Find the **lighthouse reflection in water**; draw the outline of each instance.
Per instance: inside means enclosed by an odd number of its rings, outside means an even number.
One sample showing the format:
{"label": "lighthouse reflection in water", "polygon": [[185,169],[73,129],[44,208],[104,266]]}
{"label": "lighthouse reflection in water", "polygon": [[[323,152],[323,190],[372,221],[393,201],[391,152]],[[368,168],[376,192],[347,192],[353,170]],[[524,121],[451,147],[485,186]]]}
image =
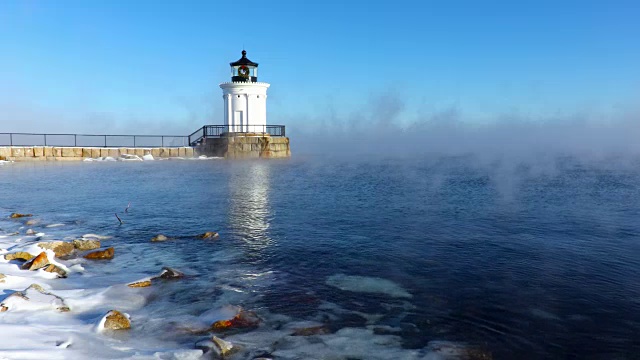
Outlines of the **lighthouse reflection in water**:
{"label": "lighthouse reflection in water", "polygon": [[243,242],[243,247],[246,252],[245,256],[252,260],[260,260],[266,255],[262,252],[274,244],[274,240],[270,238],[268,232],[271,213],[269,202],[270,168],[269,164],[262,162],[246,162],[232,165],[240,167],[229,175],[229,230],[235,238]]}

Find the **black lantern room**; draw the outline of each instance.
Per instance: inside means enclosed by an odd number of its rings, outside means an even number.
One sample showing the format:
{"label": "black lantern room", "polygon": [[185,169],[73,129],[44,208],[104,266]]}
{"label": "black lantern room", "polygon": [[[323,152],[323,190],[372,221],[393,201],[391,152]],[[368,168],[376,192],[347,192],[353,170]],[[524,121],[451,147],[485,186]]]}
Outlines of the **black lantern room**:
{"label": "black lantern room", "polygon": [[258,63],[251,62],[246,56],[246,52],[244,49],[242,52],[242,58],[235,62],[230,63],[231,69],[232,82],[257,82],[257,71]]}

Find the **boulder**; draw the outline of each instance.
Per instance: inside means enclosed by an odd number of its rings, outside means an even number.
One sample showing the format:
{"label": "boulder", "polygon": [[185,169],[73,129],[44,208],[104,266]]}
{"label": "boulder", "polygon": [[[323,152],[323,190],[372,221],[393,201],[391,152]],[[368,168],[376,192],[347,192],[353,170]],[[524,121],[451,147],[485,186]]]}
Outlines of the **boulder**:
{"label": "boulder", "polygon": [[112,259],[114,256],[114,249],[113,247],[109,247],[108,249],[91,252],[85,255],[84,258],[88,259],[99,260],[105,260]]}
{"label": "boulder", "polygon": [[10,216],[10,218],[15,218],[30,217],[33,215],[31,214],[26,214],[16,213],[12,213]]}
{"label": "boulder", "polygon": [[182,278],[185,276],[182,272],[176,270],[169,267],[163,267],[162,271],[159,275],[152,279],[160,278],[166,280],[170,280]]}
{"label": "boulder", "polygon": [[113,330],[117,330],[130,329],[131,327],[130,320],[128,314],[124,314],[116,310],[111,310],[104,316],[101,322],[104,329]]}
{"label": "boulder", "polygon": [[127,284],[128,287],[137,288],[143,287],[147,287],[151,286],[152,282],[152,279],[143,279],[132,283]]}
{"label": "boulder", "polygon": [[39,222],[39,220],[35,219],[31,219],[25,222],[25,226],[30,226],[37,225]]}
{"label": "boulder", "polygon": [[92,239],[75,239],[72,243],[75,249],[83,251],[92,250],[97,249],[101,247],[101,243],[100,240]]}
{"label": "boulder", "polygon": [[71,309],[67,306],[62,298],[46,291],[39,284],[33,284],[23,291],[15,292],[5,298],[0,305],[0,311],[16,310],[20,309],[37,310],[56,310],[62,312],[67,312]]}
{"label": "boulder", "polygon": [[4,283],[6,278],[6,276],[5,275],[0,273],[0,283]]}
{"label": "boulder", "polygon": [[164,235],[160,234],[159,234],[151,239],[152,242],[160,242],[169,240],[169,238]]}
{"label": "boulder", "polygon": [[228,355],[232,353],[235,349],[234,345],[230,342],[226,341],[215,336],[212,336],[212,340],[215,345],[217,350],[216,353],[221,356],[223,357]]}
{"label": "boulder", "polygon": [[222,359],[238,350],[237,346],[228,341],[222,339],[215,336],[211,336],[213,337],[205,339],[196,342],[195,347],[201,350],[209,356],[207,358]]}
{"label": "boulder", "polygon": [[27,270],[34,271],[44,267],[49,264],[49,260],[47,256],[46,252],[41,252],[39,255],[27,262],[22,265],[21,268],[23,270]]}
{"label": "boulder", "polygon": [[27,230],[26,230],[25,234],[28,235],[35,235],[36,233],[33,229],[29,229]]}
{"label": "boulder", "polygon": [[216,232],[205,232],[205,233],[197,235],[196,237],[202,239],[210,239],[219,237],[219,234]]}
{"label": "boulder", "polygon": [[66,278],[67,276],[67,272],[63,269],[53,264],[48,264],[44,269],[44,271],[52,273],[57,273],[59,278]]}
{"label": "boulder", "polygon": [[75,249],[74,245],[70,242],[58,241],[54,241],[50,242],[42,242],[37,244],[39,248],[53,250],[56,257],[61,257],[70,255]]}
{"label": "boulder", "polygon": [[15,260],[28,261],[34,258],[35,256],[27,252],[14,252],[16,253],[5,254],[4,256],[5,260]]}
{"label": "boulder", "polygon": [[254,328],[258,326],[260,322],[260,318],[254,312],[250,311],[246,311],[241,309],[232,319],[228,320],[220,320],[213,323],[210,329],[212,331],[223,331],[231,329],[237,329]]}

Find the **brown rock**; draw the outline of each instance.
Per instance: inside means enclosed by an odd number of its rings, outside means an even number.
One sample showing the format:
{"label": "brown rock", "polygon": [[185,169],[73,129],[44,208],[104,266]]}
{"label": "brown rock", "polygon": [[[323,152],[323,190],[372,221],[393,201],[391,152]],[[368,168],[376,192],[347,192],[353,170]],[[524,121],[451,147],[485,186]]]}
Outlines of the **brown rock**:
{"label": "brown rock", "polygon": [[152,242],[157,242],[166,241],[170,239],[164,235],[160,234],[151,239]]}
{"label": "brown rock", "polygon": [[0,273],[0,283],[4,283],[5,281],[6,276],[5,275]]}
{"label": "brown rock", "polygon": [[185,276],[184,273],[168,267],[163,267],[163,269],[159,276],[158,276],[154,278],[159,278],[167,280],[170,280],[182,278]]}
{"label": "brown rock", "polygon": [[206,239],[215,238],[219,237],[219,234],[216,232],[205,232],[205,233],[198,235],[195,237],[202,239]]}
{"label": "brown rock", "polygon": [[61,241],[55,241],[51,242],[42,242],[38,244],[39,248],[53,250],[56,257],[61,257],[70,255],[75,249],[74,245],[72,243]]}
{"label": "brown rock", "polygon": [[33,215],[31,214],[26,214],[16,213],[12,213],[10,216],[10,218],[14,218],[29,217]]}
{"label": "brown rock", "polygon": [[212,331],[222,331],[230,329],[255,328],[260,324],[260,319],[255,312],[249,311],[241,310],[235,317],[229,320],[223,320],[217,321],[213,323],[210,329]]}
{"label": "brown rock", "polygon": [[67,276],[67,272],[63,269],[53,264],[48,264],[44,269],[44,271],[52,273],[54,273],[54,272],[58,274],[60,278],[66,278]]}
{"label": "brown rock", "polygon": [[27,262],[21,266],[22,271],[23,270],[27,270],[34,271],[44,267],[49,264],[49,260],[47,257],[46,252],[41,252],[38,256]]}
{"label": "brown rock", "polygon": [[129,318],[120,312],[116,310],[110,310],[105,316],[104,328],[111,330],[117,330],[130,329],[131,327]]}
{"label": "brown rock", "polygon": [[37,225],[39,222],[39,220],[35,219],[31,219],[25,222],[25,226],[30,226]]}
{"label": "brown rock", "polygon": [[109,247],[109,248],[92,252],[85,255],[84,258],[88,259],[101,260],[105,260],[112,259],[114,256],[114,249],[113,247]]}
{"label": "brown rock", "polygon": [[15,260],[28,261],[34,258],[35,256],[29,253],[25,252],[17,252],[15,253],[5,254],[5,260]]}
{"label": "brown rock", "polygon": [[231,342],[227,341],[226,341],[215,336],[212,336],[212,341],[215,345],[217,349],[216,353],[217,353],[224,358],[232,353],[235,352],[236,348]]}
{"label": "brown rock", "polygon": [[100,240],[88,239],[75,239],[72,243],[75,248],[82,251],[98,249],[101,245]]}
{"label": "brown rock", "polygon": [[152,282],[151,279],[146,279],[127,284],[127,286],[134,288],[147,287],[151,286]]}

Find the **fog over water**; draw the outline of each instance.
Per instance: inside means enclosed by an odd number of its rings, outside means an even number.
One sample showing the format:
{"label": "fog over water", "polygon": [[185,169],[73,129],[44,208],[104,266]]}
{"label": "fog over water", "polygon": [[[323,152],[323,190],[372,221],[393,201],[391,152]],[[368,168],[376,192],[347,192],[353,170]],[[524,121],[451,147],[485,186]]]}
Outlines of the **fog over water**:
{"label": "fog over water", "polygon": [[[630,358],[640,350],[634,338],[640,328],[640,289],[634,279],[640,268],[637,258],[640,172],[640,120],[633,111],[607,116],[584,115],[549,117],[502,116],[493,121],[473,121],[455,108],[408,121],[401,102],[389,100],[358,117],[309,118],[309,125],[284,121],[291,141],[293,159],[269,161],[155,161],[139,163],[5,164],[0,170],[2,214],[18,211],[32,212],[44,222],[34,228],[52,239],[67,239],[90,231],[115,237],[104,244],[116,247],[117,258],[107,266],[79,262],[87,268],[45,283],[60,294],[65,287],[87,287],[86,278],[92,278],[91,291],[113,293],[117,296],[77,310],[76,324],[61,323],[61,329],[74,331],[72,351],[58,353],[63,358],[83,358],[94,346],[103,349],[105,357],[131,356],[138,351],[193,351],[193,344],[204,337],[175,333],[175,326],[201,321],[205,315],[233,304],[256,312],[264,320],[258,329],[222,336],[245,347],[234,359],[251,359],[257,354],[269,354],[275,359],[323,358],[434,359],[466,359],[462,349],[480,349],[497,359]],[[107,337],[86,332],[118,300],[126,301],[134,296],[141,296],[135,306],[125,307],[135,322],[124,352]],[[190,282],[163,285],[139,293],[126,290],[122,284],[155,274],[165,264],[198,276]],[[206,243],[187,241],[153,244],[148,240],[159,233],[190,234],[209,230],[220,231],[220,241]],[[0,220],[4,249],[12,249],[27,230],[22,221]],[[0,325],[27,332],[40,313],[27,320],[7,312]],[[325,325],[325,335],[291,336],[291,329]],[[14,347],[49,352],[46,343],[27,337],[29,344],[17,340]],[[112,215],[131,201],[133,206],[120,227]],[[2,271],[17,277],[24,274],[6,262]],[[25,279],[12,285],[11,291],[23,290],[31,281]],[[49,342],[67,338],[55,332],[48,334]],[[87,300],[67,295],[70,301],[86,304]],[[65,223],[61,228],[46,228],[47,223]],[[0,348],[10,359],[15,350]],[[445,356],[453,348],[461,354]]]}

